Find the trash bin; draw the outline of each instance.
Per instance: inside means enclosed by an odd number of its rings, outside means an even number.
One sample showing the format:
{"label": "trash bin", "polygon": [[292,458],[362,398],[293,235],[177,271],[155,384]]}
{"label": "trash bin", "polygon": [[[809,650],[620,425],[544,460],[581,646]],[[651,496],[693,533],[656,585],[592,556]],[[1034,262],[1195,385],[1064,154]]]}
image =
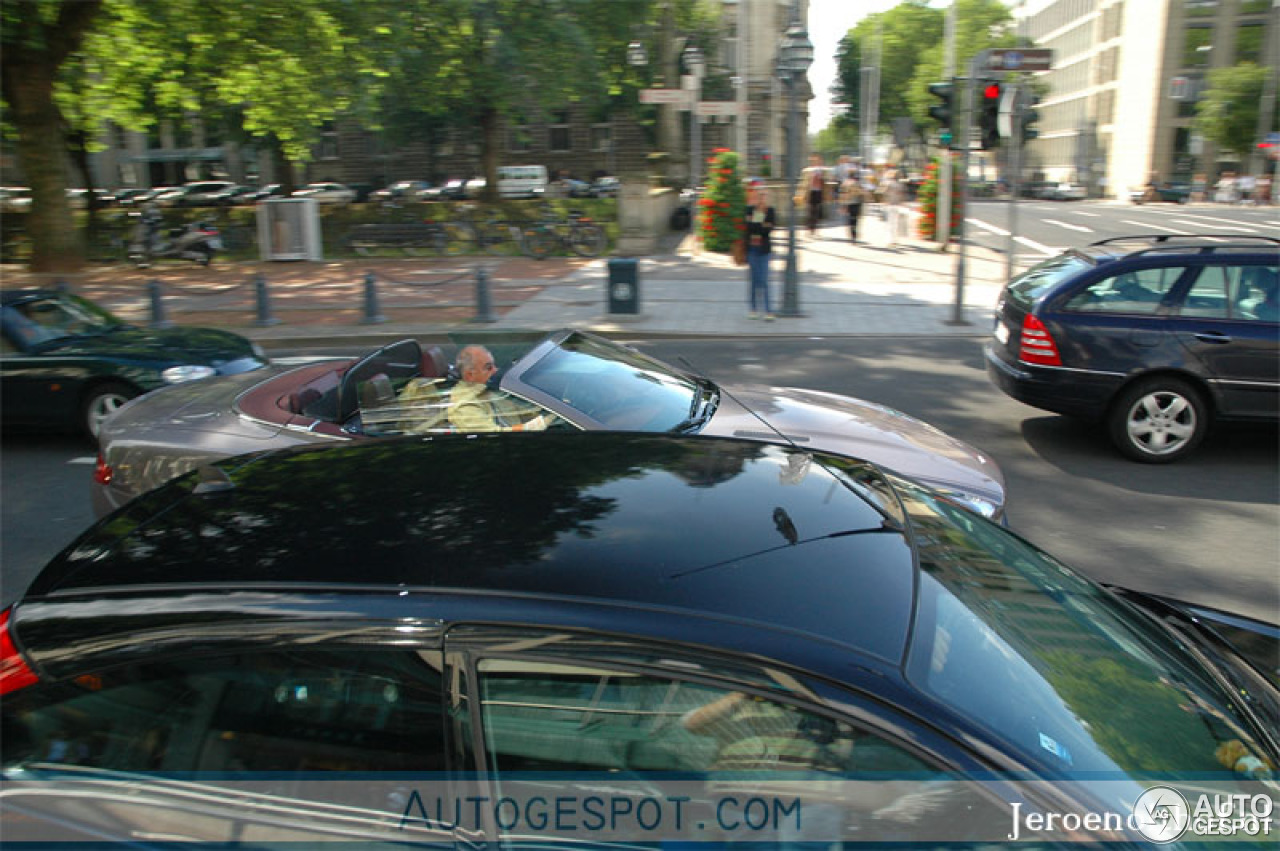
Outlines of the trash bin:
{"label": "trash bin", "polygon": [[608,314],[639,314],[639,304],[638,260],[630,258],[613,258],[608,261]]}

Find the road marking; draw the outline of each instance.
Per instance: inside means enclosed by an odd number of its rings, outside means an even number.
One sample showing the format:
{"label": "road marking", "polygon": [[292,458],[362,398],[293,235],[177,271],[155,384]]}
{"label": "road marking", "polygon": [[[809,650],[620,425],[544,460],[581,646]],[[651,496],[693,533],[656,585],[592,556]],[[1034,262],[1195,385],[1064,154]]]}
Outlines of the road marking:
{"label": "road marking", "polygon": [[1044,256],[1053,256],[1059,254],[1064,249],[1058,248],[1051,248],[1038,243],[1025,237],[1017,236],[1013,240],[1042,253]]}
{"label": "road marking", "polygon": [[1072,214],[1081,216],[1090,217],[1101,217],[1101,214],[1093,213],[1080,210],[1071,210]]}
{"label": "road marking", "polygon": [[1084,226],[1076,225],[1052,219],[1042,219],[1044,223],[1052,224],[1080,232],[1091,233],[1095,232],[1092,229]]}
{"label": "road marking", "polygon": [[[1215,230],[1236,231],[1251,233],[1257,233],[1254,229],[1235,223],[1229,226],[1206,224],[1202,222],[1188,221],[1184,219],[1174,220],[1177,223],[1199,228],[1207,228]],[[1213,219],[1213,221],[1225,221],[1218,219]]]}
{"label": "road marking", "polygon": [[1152,224],[1130,220],[1122,220],[1123,223],[1130,224],[1139,227],[1146,228],[1150,228],[1180,235],[1192,235],[1188,232],[1174,229]]}
{"label": "road marking", "polygon": [[[1217,222],[1229,225],[1233,227],[1243,227],[1238,221],[1190,213],[1179,211],[1181,215],[1190,218],[1213,222]],[[1181,223],[1187,224],[1185,220]]]}
{"label": "road marking", "polygon": [[966,218],[964,222],[978,226],[1000,236],[1009,236],[1010,232],[974,218]]}
{"label": "road marking", "polygon": [[83,465],[94,466],[97,462],[97,458],[94,456],[78,456],[67,461],[67,465]]}

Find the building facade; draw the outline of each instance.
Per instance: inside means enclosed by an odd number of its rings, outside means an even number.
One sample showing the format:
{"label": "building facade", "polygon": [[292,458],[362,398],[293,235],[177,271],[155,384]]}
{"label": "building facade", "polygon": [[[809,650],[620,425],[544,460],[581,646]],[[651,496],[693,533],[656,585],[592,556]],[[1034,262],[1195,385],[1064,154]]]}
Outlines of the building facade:
{"label": "building facade", "polygon": [[1054,50],[1053,69],[1038,76],[1050,89],[1039,105],[1039,135],[1028,147],[1029,168],[1051,181],[1076,181],[1107,197],[1127,198],[1128,188],[1143,186],[1153,173],[1163,180],[1193,180],[1198,174],[1211,183],[1220,172],[1262,167],[1245,152],[1221,151],[1194,131],[1195,105],[1205,89],[1209,71],[1248,61],[1280,72],[1280,11],[1277,0],[1035,0],[1021,6],[1022,30],[1036,45]]}

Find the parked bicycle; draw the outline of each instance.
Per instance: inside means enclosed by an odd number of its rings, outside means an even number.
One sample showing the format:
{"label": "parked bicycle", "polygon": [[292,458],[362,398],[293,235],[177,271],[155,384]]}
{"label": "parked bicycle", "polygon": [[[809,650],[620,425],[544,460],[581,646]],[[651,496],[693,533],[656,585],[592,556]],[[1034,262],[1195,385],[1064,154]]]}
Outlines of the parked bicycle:
{"label": "parked bicycle", "polygon": [[358,225],[349,232],[345,240],[347,248],[362,256],[374,256],[380,254],[407,254],[413,256],[439,255],[458,256],[470,253],[476,241],[474,232],[469,224],[457,222],[439,222],[427,220],[420,223],[395,223]]}
{"label": "parked bicycle", "polygon": [[482,253],[493,255],[510,255],[521,249],[522,230],[527,223],[499,218],[494,210],[486,209],[481,212],[479,208],[470,205],[464,209],[470,217],[469,226],[472,231],[476,250]]}
{"label": "parked bicycle", "polygon": [[540,222],[524,227],[521,233],[521,248],[529,256],[542,260],[558,249],[565,249],[580,256],[597,257],[604,252],[607,245],[607,237],[603,227],[578,211],[570,211],[567,218],[562,220],[545,218]]}

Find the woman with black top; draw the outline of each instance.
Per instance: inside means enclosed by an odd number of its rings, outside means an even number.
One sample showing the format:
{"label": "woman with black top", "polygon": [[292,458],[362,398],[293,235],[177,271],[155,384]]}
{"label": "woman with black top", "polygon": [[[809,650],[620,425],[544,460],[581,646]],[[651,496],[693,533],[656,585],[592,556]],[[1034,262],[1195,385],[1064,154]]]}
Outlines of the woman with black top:
{"label": "woman with black top", "polygon": [[771,322],[774,318],[770,305],[768,282],[769,266],[771,255],[771,233],[777,221],[774,207],[769,206],[764,187],[758,179],[750,183],[746,217],[747,262],[750,274],[749,319],[763,318]]}

